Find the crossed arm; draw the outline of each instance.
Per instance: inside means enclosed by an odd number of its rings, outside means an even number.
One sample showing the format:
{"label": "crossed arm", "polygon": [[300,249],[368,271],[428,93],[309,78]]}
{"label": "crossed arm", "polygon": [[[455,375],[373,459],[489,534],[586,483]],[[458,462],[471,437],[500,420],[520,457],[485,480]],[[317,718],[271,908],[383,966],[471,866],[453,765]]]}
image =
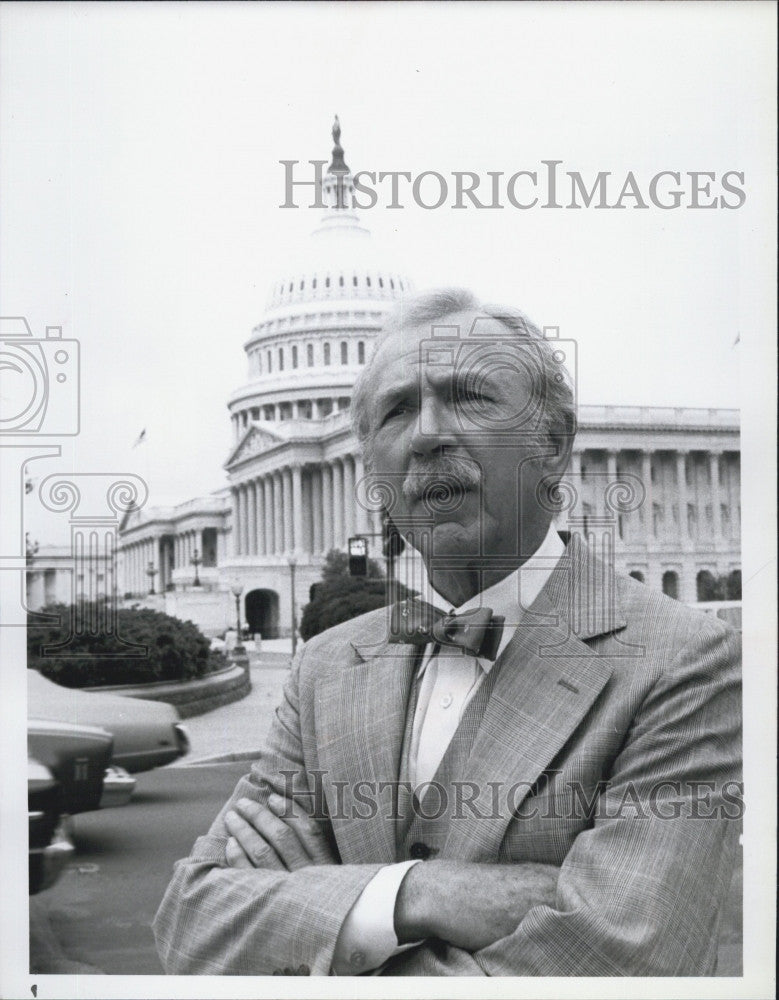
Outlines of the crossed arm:
{"label": "crossed arm", "polygon": [[[445,860],[433,861],[411,867],[404,877],[395,905],[394,924],[399,944],[435,938],[469,952],[476,951],[512,933],[530,909],[538,905],[554,905],[558,871],[556,866],[538,864],[490,865]],[[295,803],[271,793],[265,806],[248,799],[239,799],[225,817],[225,825],[230,834],[225,853],[229,865],[238,868],[261,867],[290,872],[312,865],[338,864],[319,824]]]}

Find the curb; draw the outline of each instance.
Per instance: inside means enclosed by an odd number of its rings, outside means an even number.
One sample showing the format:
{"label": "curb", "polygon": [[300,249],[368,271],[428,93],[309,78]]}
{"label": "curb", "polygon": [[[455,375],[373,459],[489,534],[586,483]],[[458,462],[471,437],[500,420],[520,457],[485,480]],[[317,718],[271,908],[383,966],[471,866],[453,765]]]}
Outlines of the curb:
{"label": "curb", "polygon": [[183,767],[209,765],[222,763],[237,762],[247,760],[255,760],[262,754],[262,750],[258,748],[259,749],[213,755],[190,760],[182,759],[181,763],[175,766]]}

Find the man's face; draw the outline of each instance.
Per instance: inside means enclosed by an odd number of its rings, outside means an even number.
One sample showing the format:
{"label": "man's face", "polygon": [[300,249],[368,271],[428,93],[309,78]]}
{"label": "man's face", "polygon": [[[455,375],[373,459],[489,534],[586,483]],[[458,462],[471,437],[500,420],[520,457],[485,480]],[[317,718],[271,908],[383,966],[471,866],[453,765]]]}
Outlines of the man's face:
{"label": "man's face", "polygon": [[[487,569],[491,556],[501,562],[516,557],[518,563],[531,554],[542,540],[550,522],[550,511],[540,505],[535,491],[541,477],[559,466],[559,456],[549,457],[555,450],[543,433],[533,435],[538,426],[539,398],[531,392],[531,377],[538,383],[538,367],[515,348],[511,333],[502,323],[474,312],[465,312],[391,334],[382,344],[372,362],[365,393],[372,432],[371,464],[376,481],[385,476],[398,497],[389,514],[418,549],[422,533],[432,537],[432,556],[466,556],[469,565]],[[451,328],[446,337],[431,338],[431,326]],[[444,485],[436,504],[435,478]]]}

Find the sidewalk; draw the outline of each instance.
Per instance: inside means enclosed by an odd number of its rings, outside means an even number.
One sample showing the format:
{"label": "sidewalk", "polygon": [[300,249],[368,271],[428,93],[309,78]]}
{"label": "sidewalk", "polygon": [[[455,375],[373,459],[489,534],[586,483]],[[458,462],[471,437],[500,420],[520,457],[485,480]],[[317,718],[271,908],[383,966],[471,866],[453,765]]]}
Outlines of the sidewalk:
{"label": "sidewalk", "polygon": [[237,759],[244,755],[252,756],[262,745],[282,695],[282,688],[288,674],[291,654],[291,640],[271,640],[263,643],[261,655],[255,654],[250,644],[248,648],[252,690],[246,698],[184,721],[191,743],[190,753],[170,766],[176,767],[196,764],[199,760],[216,756]]}

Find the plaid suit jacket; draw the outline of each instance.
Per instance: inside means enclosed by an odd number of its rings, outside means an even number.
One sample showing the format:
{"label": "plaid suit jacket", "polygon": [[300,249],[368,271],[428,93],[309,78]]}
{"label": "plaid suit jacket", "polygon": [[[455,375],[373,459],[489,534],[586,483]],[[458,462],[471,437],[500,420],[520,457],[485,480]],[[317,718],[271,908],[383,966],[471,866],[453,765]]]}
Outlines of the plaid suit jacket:
{"label": "plaid suit jacket", "polygon": [[[501,667],[463,772],[472,805],[452,816],[441,857],[488,863],[543,862],[559,868],[555,905],[533,907],[512,934],[473,954],[435,940],[395,957],[383,972],[400,975],[706,975],[715,972],[719,907],[728,888],[741,813],[739,640],[735,632],[628,577],[616,576],[575,538],[541,594],[524,615],[497,666]],[[265,749],[189,858],[179,862],[154,922],[158,948],[167,972],[183,974],[329,974],[338,932],[349,910],[378,869],[397,860],[394,818],[388,805],[397,779],[408,697],[419,652],[413,646],[388,645],[386,608],[329,630],[306,644],[294,661]],[[304,868],[292,873],[229,868],[226,863],[224,813],[242,795],[263,802],[272,789],[320,813],[342,864]]]}

